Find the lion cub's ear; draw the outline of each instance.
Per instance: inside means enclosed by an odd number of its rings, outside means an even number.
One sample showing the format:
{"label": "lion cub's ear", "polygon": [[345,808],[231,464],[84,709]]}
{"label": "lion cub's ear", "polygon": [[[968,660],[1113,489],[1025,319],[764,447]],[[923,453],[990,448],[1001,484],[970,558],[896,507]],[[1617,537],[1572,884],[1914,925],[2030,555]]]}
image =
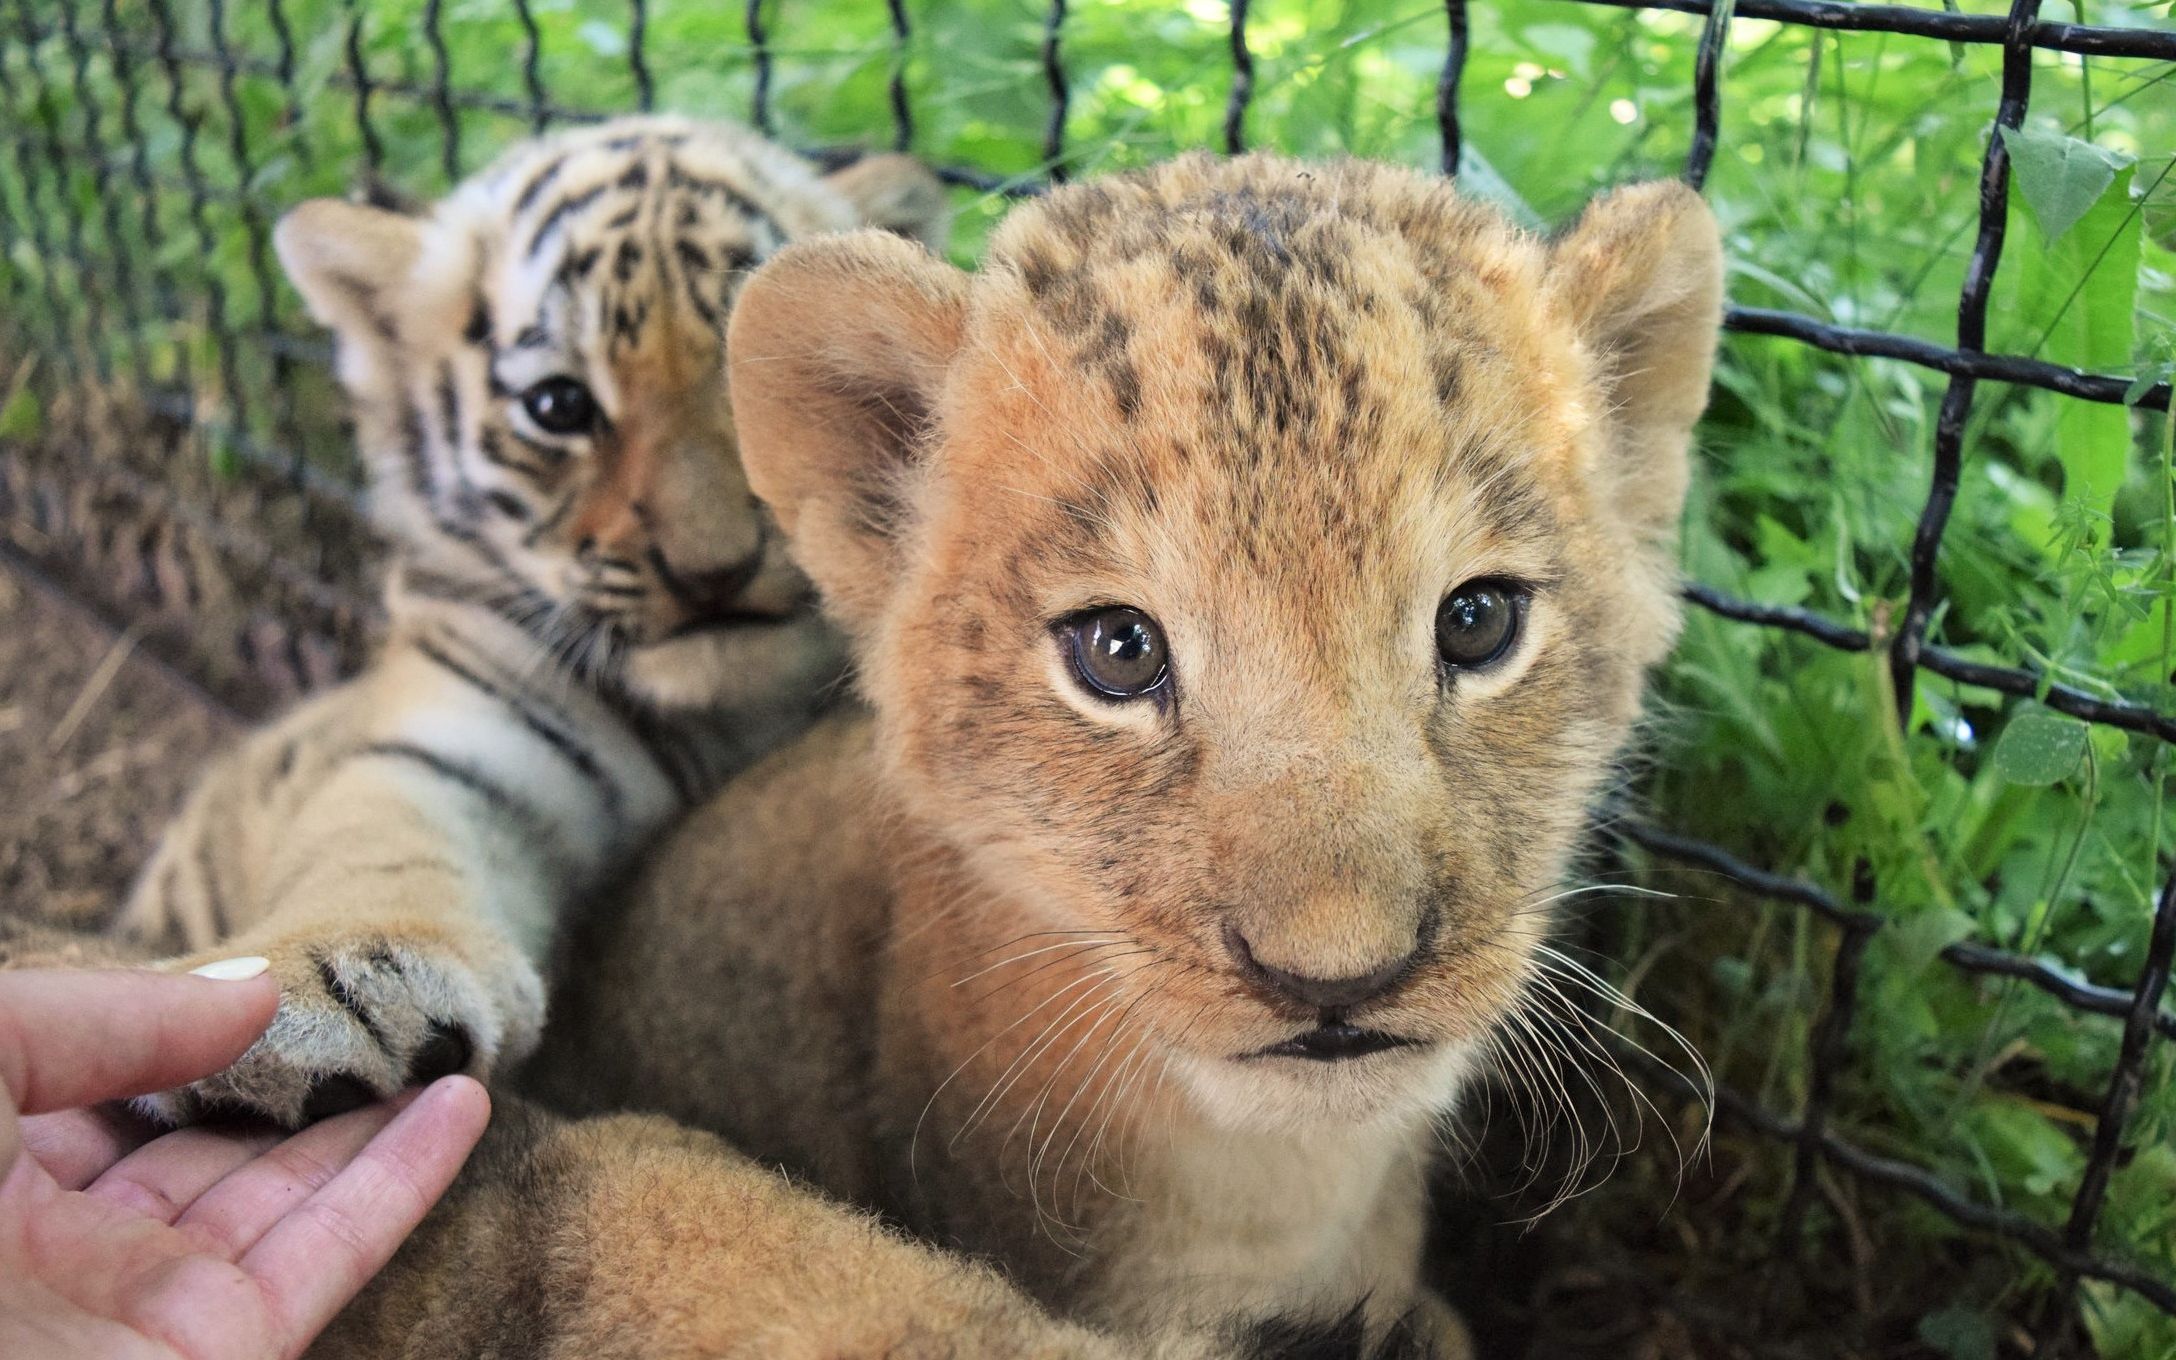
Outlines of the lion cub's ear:
{"label": "lion cub's ear", "polygon": [[1691,189],[1674,181],[1631,186],[1598,199],[1552,248],[1549,286],[1594,359],[1607,402],[1607,466],[1593,470],[1606,499],[1648,544],[1672,544],[1687,485],[1689,433],[1706,404],[1722,309],[1723,267],[1719,232],[1709,208]]}
{"label": "lion cub's ear", "polygon": [[854,207],[859,224],[879,228],[927,245],[934,252],[942,254],[948,245],[952,215],[946,187],[933,171],[915,158],[901,154],[884,154],[864,157],[826,176],[825,183],[845,196]]}
{"label": "lion cub's ear", "polygon": [[864,231],[790,246],[756,272],[735,305],[728,333],[731,402],[748,480],[788,535],[794,557],[824,593],[834,618],[858,637],[873,624],[902,568],[900,541],[913,522],[917,481],[948,368],[963,340],[969,277],[897,235]]}
{"label": "lion cub's ear", "polygon": [[303,203],[286,214],[275,229],[274,244],[283,267],[315,318],[345,339],[363,343],[391,341],[393,301],[412,274],[423,248],[424,219],[382,207],[333,199],[318,199]]}

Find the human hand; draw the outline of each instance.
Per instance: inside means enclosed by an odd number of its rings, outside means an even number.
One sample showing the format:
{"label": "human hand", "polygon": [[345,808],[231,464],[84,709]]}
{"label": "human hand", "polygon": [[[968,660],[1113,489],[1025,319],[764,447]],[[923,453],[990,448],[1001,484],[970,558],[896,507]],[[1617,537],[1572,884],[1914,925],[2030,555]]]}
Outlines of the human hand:
{"label": "human hand", "polygon": [[31,1360],[261,1360],[297,1355],[388,1259],[446,1189],[484,1130],[490,1106],[482,1087],[452,1076],[417,1094],[328,1120],[293,1136],[193,1128],[158,1136],[125,1116],[83,1107],[192,1080],[232,1063],[267,1026],[280,998],[259,960],[231,961],[224,979],[127,971],[0,971],[0,1355]]}

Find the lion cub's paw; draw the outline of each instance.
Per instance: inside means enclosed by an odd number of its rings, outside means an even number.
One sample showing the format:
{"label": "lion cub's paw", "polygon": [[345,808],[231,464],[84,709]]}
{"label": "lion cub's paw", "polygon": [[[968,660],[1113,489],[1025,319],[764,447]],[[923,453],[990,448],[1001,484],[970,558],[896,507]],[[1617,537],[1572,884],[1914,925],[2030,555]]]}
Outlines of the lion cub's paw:
{"label": "lion cub's paw", "polygon": [[263,954],[283,991],[280,1007],[267,1031],[231,1067],[196,1082],[135,1100],[138,1110],[163,1123],[182,1124],[228,1115],[266,1118],[293,1128],[356,1108],[410,1086],[462,1071],[482,1079],[510,1048],[527,1049],[541,1025],[544,993],[534,971],[508,948],[489,980],[446,940],[379,935],[332,941],[306,938],[254,945],[245,936],[213,951],[166,965],[178,971],[238,955]]}

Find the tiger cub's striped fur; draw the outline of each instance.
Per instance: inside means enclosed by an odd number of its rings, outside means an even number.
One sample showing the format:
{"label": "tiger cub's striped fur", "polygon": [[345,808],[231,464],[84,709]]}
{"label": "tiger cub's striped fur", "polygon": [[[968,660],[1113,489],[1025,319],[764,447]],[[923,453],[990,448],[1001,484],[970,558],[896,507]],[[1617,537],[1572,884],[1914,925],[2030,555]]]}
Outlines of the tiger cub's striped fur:
{"label": "tiger cub's striped fur", "polygon": [[944,193],[930,172],[904,157],[874,157],[831,175],[738,127],[642,117],[520,146],[428,212],[409,214],[333,200],[302,204],[279,225],[278,253],[315,316],[334,331],[378,520],[394,546],[385,650],[363,674],[258,733],[205,777],[145,870],[120,928],[182,954],[177,967],[231,955],[264,954],[285,987],[282,1010],[263,1039],[230,1071],[145,1103],[175,1122],[231,1107],[300,1123],[447,1070],[484,1074],[529,1050],[543,1020],[543,971],[563,913],[690,799],[806,723],[841,655],[743,478],[726,400],[724,318],[747,271],[790,240],[871,223],[932,240],[943,232]]}

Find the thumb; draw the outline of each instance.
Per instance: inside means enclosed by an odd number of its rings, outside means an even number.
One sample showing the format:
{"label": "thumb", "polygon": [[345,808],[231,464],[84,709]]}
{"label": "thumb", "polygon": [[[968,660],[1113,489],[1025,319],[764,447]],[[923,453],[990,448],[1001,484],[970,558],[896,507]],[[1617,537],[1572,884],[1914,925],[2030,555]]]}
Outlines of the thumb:
{"label": "thumb", "polygon": [[163,1089],[205,1076],[234,1062],[265,1029],[278,1006],[277,983],[262,974],[262,960],[251,959],[227,970],[248,975],[236,980],[131,970],[29,970],[0,973],[0,1080],[23,1115],[35,1114]]}

